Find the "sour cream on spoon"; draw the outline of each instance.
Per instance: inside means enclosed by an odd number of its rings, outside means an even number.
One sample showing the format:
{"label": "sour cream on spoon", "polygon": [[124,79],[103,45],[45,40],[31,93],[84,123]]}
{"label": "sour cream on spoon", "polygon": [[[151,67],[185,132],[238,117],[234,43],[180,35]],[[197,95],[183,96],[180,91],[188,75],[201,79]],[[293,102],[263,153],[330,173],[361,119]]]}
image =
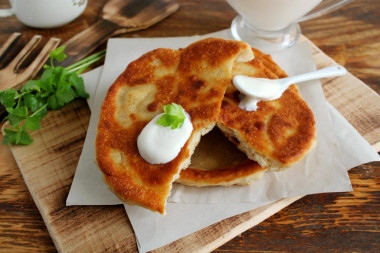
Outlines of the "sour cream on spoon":
{"label": "sour cream on spoon", "polygon": [[233,84],[243,95],[239,104],[240,108],[247,111],[256,111],[258,107],[257,103],[261,101],[275,100],[281,97],[283,93],[291,84],[296,83],[327,77],[340,76],[346,74],[347,70],[341,66],[332,66],[334,67],[329,67],[312,72],[290,77],[279,79],[274,79],[256,78],[240,75],[235,76],[233,79]]}

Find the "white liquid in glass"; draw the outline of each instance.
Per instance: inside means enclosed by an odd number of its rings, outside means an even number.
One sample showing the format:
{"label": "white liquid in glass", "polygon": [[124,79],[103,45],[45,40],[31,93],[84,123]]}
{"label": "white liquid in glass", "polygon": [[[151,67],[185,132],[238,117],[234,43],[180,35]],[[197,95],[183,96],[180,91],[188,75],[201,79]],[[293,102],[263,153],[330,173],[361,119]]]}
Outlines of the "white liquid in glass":
{"label": "white liquid in glass", "polygon": [[269,31],[281,30],[306,14],[319,4],[323,0],[226,0],[240,15],[242,15],[245,21],[252,26],[259,29]]}

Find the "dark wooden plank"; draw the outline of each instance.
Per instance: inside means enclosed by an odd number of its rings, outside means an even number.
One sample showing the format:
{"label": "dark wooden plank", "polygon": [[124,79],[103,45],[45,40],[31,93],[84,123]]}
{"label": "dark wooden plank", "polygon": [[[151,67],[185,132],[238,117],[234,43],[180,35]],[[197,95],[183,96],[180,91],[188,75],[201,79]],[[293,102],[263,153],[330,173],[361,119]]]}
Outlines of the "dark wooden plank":
{"label": "dark wooden plank", "polygon": [[178,3],[173,0],[166,0],[144,1],[135,0],[125,1],[113,0],[107,2],[102,9],[100,19],[92,25],[65,42],[67,58],[62,63],[63,66],[68,66],[82,59],[107,41],[108,38],[118,34],[145,29],[163,20],[178,9]]}
{"label": "dark wooden plank", "polygon": [[345,66],[347,70],[380,94],[380,80],[379,76],[380,62],[380,21],[379,17],[380,1],[366,0],[355,0],[349,4],[327,15],[308,21],[302,23],[301,26],[303,33],[326,54],[332,58],[338,63]]}
{"label": "dark wooden plank", "polygon": [[[14,251],[55,252],[55,247],[37,208],[26,186],[19,169],[14,159],[8,146],[0,145],[0,251],[3,252],[7,251],[10,252]],[[2,136],[0,132],[1,140]]]}
{"label": "dark wooden plank", "polygon": [[354,191],[349,193],[338,193],[322,194],[307,196],[299,200],[268,219],[222,246],[214,252],[254,252],[258,251],[315,252],[378,252],[379,248],[378,232],[380,212],[380,162],[359,166],[351,170],[349,174],[352,181]]}

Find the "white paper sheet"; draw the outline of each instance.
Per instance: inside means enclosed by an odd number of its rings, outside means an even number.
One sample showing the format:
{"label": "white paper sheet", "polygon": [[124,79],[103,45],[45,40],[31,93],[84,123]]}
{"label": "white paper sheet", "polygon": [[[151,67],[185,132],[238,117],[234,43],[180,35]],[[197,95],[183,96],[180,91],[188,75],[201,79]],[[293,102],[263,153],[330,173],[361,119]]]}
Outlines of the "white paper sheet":
{"label": "white paper sheet", "polygon": [[[261,206],[271,201],[285,197],[332,191],[350,191],[351,187],[345,170],[360,164],[380,159],[371,147],[339,113],[324,103],[322,90],[318,81],[307,85],[300,86],[302,95],[307,101],[316,115],[324,114],[322,118],[317,117],[318,144],[311,154],[294,168],[278,173],[267,173],[262,181],[274,178],[278,182],[288,182],[276,184],[277,190],[273,193],[266,190],[273,186],[273,182],[265,186],[264,182],[256,182],[254,188],[246,187],[211,187],[200,189],[206,197],[191,199],[192,191],[174,189],[171,201],[183,201],[190,204],[176,203],[168,203],[166,218],[139,207],[125,206],[137,237],[140,251],[148,251],[164,245],[223,219]],[[131,60],[138,58],[141,54],[158,47],[169,47],[173,48],[184,47],[202,37],[189,37],[150,39],[113,39],[109,41],[104,69],[93,101],[89,101],[92,113],[89,127],[84,147],[67,201],[67,205],[98,205],[117,204],[121,202],[108,189],[102,180],[100,173],[94,162],[94,152],[93,148],[100,107],[108,88]],[[308,46],[304,44],[292,48],[293,51],[282,52],[287,56],[274,55],[275,60],[291,75],[313,70],[314,64]],[[321,160],[333,161],[327,165],[327,172],[331,179],[320,175],[314,176],[313,171],[305,173],[306,178],[312,177],[312,181],[323,181],[323,189],[317,184],[302,182],[298,185],[293,184],[294,173],[298,174],[297,167],[318,165],[318,170],[322,167]],[[243,194],[238,201],[251,203],[232,203],[237,201],[233,199],[221,198],[214,194]],[[229,31],[223,31],[209,36],[229,38]],[[315,106],[311,106],[308,99],[323,99]],[[322,152],[322,156],[330,159],[322,159],[312,156],[313,152]],[[330,148],[337,155],[333,157],[330,152],[326,153],[323,149]],[[339,130],[339,140],[331,129]],[[178,217],[192,217],[190,222],[186,219],[179,219]],[[91,83],[85,77],[86,87]],[[291,193],[278,195],[279,191]],[[219,204],[194,204],[208,202]],[[98,75],[102,71],[98,69],[94,75]],[[341,157],[339,145],[344,152]],[[335,182],[336,177],[344,183]],[[159,229],[160,233],[151,233]],[[328,142],[320,141],[328,138]],[[174,229],[175,233],[168,233]],[[286,64],[292,61],[292,65]],[[243,188],[248,189],[244,193]]]}

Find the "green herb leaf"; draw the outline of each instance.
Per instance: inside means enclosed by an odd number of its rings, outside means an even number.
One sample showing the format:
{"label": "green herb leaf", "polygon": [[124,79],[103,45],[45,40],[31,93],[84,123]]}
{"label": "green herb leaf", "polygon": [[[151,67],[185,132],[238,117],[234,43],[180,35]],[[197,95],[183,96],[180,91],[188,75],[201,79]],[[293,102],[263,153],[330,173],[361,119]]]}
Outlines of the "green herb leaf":
{"label": "green herb leaf", "polygon": [[39,117],[37,118],[41,119],[48,113],[48,109],[47,106],[48,106],[47,102],[47,98],[41,97],[37,95],[33,97],[36,101],[36,103],[32,105],[34,106],[29,107],[34,116]]}
{"label": "green herb leaf", "polygon": [[30,135],[27,131],[21,131],[20,136],[19,143],[16,144],[27,145],[32,144],[33,140]]}
{"label": "green herb leaf", "polygon": [[165,113],[165,114],[160,117],[157,122],[158,124],[166,127],[170,126],[172,130],[173,129],[180,128],[182,125],[186,117],[183,110],[182,106],[174,103],[166,105],[162,106]]}
{"label": "green herb leaf", "polygon": [[37,117],[39,116],[31,116],[33,117],[29,117],[26,122],[26,125],[29,130],[33,131],[37,130],[41,128],[40,118]]}
{"label": "green herb leaf", "polygon": [[53,110],[59,109],[58,108],[58,104],[57,99],[55,94],[51,96],[50,96],[47,101],[48,105],[49,108]]}
{"label": "green herb leaf", "polygon": [[62,107],[63,106],[67,103],[72,101],[76,96],[76,95],[73,89],[71,88],[69,83],[64,82],[60,82],[58,85],[56,93],[55,93],[57,100],[58,107]]}
{"label": "green herb leaf", "polygon": [[54,87],[55,85],[53,84],[54,68],[49,68],[51,69],[46,69],[43,73],[40,79],[40,82],[38,83],[40,88],[48,94],[54,92]]}
{"label": "green herb leaf", "polygon": [[39,92],[40,90],[40,82],[42,81],[38,80],[29,80],[21,89],[22,92],[28,92],[35,91]]}
{"label": "green herb leaf", "polygon": [[11,128],[13,128],[19,124],[22,121],[27,118],[28,114],[28,110],[26,106],[19,106],[21,107],[11,108],[6,108],[6,109],[9,114],[7,118],[8,119],[10,124],[11,124]]}
{"label": "green herb leaf", "polygon": [[53,86],[58,87],[58,83],[59,84],[62,82],[66,82],[68,78],[68,73],[63,67],[59,66],[52,68],[53,72],[52,75],[52,79],[51,81]]}
{"label": "green herb leaf", "polygon": [[26,131],[22,130],[18,127],[17,126],[17,130],[4,129],[5,135],[3,139],[3,144],[7,144],[11,143],[24,145],[28,145],[32,143],[33,141],[29,134]]}
{"label": "green herb leaf", "polygon": [[0,103],[5,107],[13,107],[16,103],[16,101],[15,100],[18,93],[17,92],[15,89],[9,89],[0,92]]}
{"label": "green herb leaf", "polygon": [[67,46],[61,46],[50,52],[50,57],[51,59],[55,59],[59,61],[60,62],[61,62],[66,59],[67,56],[66,55],[64,52],[64,51],[66,47]]}
{"label": "green herb leaf", "polygon": [[87,99],[89,96],[89,95],[85,90],[83,78],[79,77],[75,72],[71,72],[69,78],[70,83],[72,84],[75,89],[77,96]]}
{"label": "green herb leaf", "polygon": [[15,143],[17,138],[16,139],[17,131],[12,130],[8,129],[5,128],[4,130],[5,134],[3,140],[3,142],[1,143],[6,144],[11,143]]}
{"label": "green herb leaf", "polygon": [[30,93],[28,93],[23,96],[23,99],[25,106],[29,108],[33,111],[35,111],[38,105],[38,100],[36,96]]}

